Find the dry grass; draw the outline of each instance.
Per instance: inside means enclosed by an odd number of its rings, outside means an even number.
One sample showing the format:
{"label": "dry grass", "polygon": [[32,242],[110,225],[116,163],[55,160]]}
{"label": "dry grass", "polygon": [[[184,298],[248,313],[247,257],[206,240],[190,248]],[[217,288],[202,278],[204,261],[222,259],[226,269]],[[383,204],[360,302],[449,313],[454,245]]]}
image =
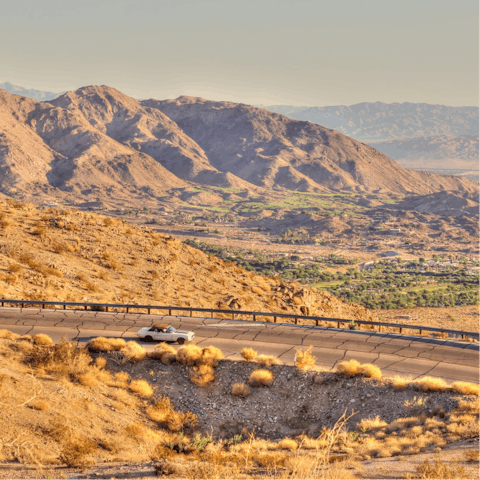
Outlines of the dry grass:
{"label": "dry grass", "polygon": [[205,387],[215,380],[214,372],[214,368],[210,365],[206,364],[202,364],[197,366],[193,367],[190,373],[190,378],[192,382],[197,386],[201,387]]}
{"label": "dry grass", "polygon": [[458,393],[464,395],[470,395],[479,396],[479,385],[474,383],[457,381],[458,382],[454,382],[451,386],[451,390],[455,393]]}
{"label": "dry grass", "polygon": [[124,347],[120,350],[123,355],[123,363],[129,362],[132,363],[139,363],[145,358],[146,354],[146,350],[140,345],[134,341],[128,341]]}
{"label": "dry grass", "polygon": [[234,383],[232,387],[231,394],[242,398],[246,398],[251,392],[251,391],[248,385],[244,383]]}
{"label": "dry grass", "polygon": [[280,449],[293,451],[298,449],[299,445],[298,446],[298,442],[293,439],[289,438],[285,438],[280,441],[276,446]]}
{"label": "dry grass", "polygon": [[425,479],[461,479],[468,478],[466,468],[458,462],[445,462],[439,459],[436,459],[432,462],[426,460],[420,465],[416,467],[417,474],[406,478]]}
{"label": "dry grass", "polygon": [[388,425],[385,421],[381,420],[379,416],[378,415],[373,419],[369,418],[367,419],[363,419],[358,423],[357,424],[357,428],[361,430],[362,431],[376,431]]}
{"label": "dry grass", "polygon": [[401,391],[407,389],[410,385],[412,381],[412,379],[398,376],[396,377],[395,377],[390,380],[390,384],[393,386],[394,390]]}
{"label": "dry grass", "polygon": [[434,377],[425,377],[414,381],[413,384],[414,388],[427,392],[436,392],[447,391],[449,388],[448,384],[443,379]]}
{"label": "dry grass", "polygon": [[100,352],[119,351],[126,347],[126,340],[119,338],[112,338],[98,337],[89,341],[87,344],[88,349],[93,352]]}
{"label": "dry grass", "polygon": [[306,351],[300,350],[302,349],[297,349],[296,352],[294,364],[296,368],[302,371],[307,371],[313,369],[315,365],[316,359],[311,353],[313,347],[309,347]]}
{"label": "dry grass", "polygon": [[134,393],[142,397],[150,397],[152,396],[154,392],[151,386],[144,380],[133,380],[135,381],[131,381],[127,388]]}
{"label": "dry grass", "polygon": [[214,367],[218,366],[218,361],[224,358],[222,351],[218,348],[213,346],[209,346],[204,348],[202,352],[201,363],[207,365]]}
{"label": "dry grass", "polygon": [[269,386],[273,384],[274,380],[274,376],[270,371],[262,369],[255,369],[250,375],[248,379],[248,384],[254,387]]}
{"label": "dry grass", "polygon": [[280,362],[277,357],[266,355],[258,355],[256,358],[256,362],[264,367],[268,368],[272,366],[273,365],[280,365]]}
{"label": "dry grass", "polygon": [[201,362],[202,354],[203,352],[201,348],[193,344],[183,346],[177,351],[176,356],[176,360],[180,363],[186,366],[195,366]]}
{"label": "dry grass", "polygon": [[4,339],[15,340],[21,337],[20,336],[20,335],[5,329],[0,329],[0,339]]}
{"label": "dry grass", "polygon": [[377,367],[371,364],[361,364],[356,360],[351,360],[342,362],[337,366],[337,371],[344,376],[349,378],[357,376],[365,376],[365,377],[378,379],[382,378],[381,370]]}
{"label": "dry grass", "polygon": [[249,348],[245,347],[240,352],[241,355],[246,361],[251,362],[255,360],[258,354],[253,348]]}
{"label": "dry grass", "polygon": [[34,344],[40,346],[52,346],[53,344],[53,340],[48,335],[44,334],[35,334],[32,339]]}

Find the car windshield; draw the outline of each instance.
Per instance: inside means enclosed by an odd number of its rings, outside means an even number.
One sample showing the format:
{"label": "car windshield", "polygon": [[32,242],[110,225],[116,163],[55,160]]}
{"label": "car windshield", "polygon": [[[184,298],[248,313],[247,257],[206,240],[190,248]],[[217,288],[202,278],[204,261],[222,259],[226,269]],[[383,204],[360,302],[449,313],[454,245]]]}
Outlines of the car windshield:
{"label": "car windshield", "polygon": [[166,331],[169,333],[177,332],[176,331],[176,329],[174,327],[170,326],[169,326]]}

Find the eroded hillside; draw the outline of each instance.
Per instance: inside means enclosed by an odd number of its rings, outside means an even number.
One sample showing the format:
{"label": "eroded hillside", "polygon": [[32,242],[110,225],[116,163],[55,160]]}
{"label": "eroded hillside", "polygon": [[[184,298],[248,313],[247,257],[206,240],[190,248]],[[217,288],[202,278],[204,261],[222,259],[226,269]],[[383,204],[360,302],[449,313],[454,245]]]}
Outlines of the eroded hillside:
{"label": "eroded hillside", "polygon": [[40,211],[31,204],[0,202],[0,295],[4,298],[69,301],[92,301],[239,309],[260,311],[291,312],[340,318],[373,319],[373,314],[363,307],[346,304],[327,293],[317,292],[294,283],[283,284],[280,279],[262,277],[183,244],[173,237],[157,233],[145,227],[136,227],[117,220],[79,211],[49,209]]}

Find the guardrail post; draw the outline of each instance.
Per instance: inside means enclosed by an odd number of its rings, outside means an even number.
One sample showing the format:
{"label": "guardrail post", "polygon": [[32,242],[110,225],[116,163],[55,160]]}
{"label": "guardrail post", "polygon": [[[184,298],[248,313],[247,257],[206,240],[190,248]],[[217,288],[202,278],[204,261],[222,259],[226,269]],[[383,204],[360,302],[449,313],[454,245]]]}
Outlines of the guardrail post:
{"label": "guardrail post", "polygon": [[66,305],[63,305],[63,309],[66,310]]}
{"label": "guardrail post", "polygon": [[423,335],[423,330],[419,329],[419,335]]}
{"label": "guardrail post", "polygon": [[340,322],[337,322],[337,328],[340,329]]}
{"label": "guardrail post", "polygon": [[170,308],[169,310],[169,316],[173,315],[172,314],[172,310]]}
{"label": "guardrail post", "polygon": [[87,310],[87,305],[85,305],[84,308],[84,310]]}
{"label": "guardrail post", "polygon": [[274,316],[274,323],[277,323],[277,318],[278,317]]}
{"label": "guardrail post", "polygon": [[232,319],[236,318],[235,317],[235,315],[232,311]]}
{"label": "guardrail post", "polygon": [[129,307],[126,307],[126,313],[129,313]]}
{"label": "guardrail post", "polygon": [[192,317],[193,312],[194,311],[190,310],[190,317]]}
{"label": "guardrail post", "polygon": [[253,321],[256,321],[256,315],[253,315]]}
{"label": "guardrail post", "polygon": [[297,325],[298,324],[298,320],[296,316],[294,320],[295,325]]}
{"label": "guardrail post", "polygon": [[42,310],[43,308],[44,310],[45,306],[42,302]]}
{"label": "guardrail post", "polygon": [[400,334],[401,333],[403,333],[403,329],[401,326],[399,329]]}
{"label": "guardrail post", "polygon": [[213,311],[209,312],[211,313],[211,318],[213,318]]}
{"label": "guardrail post", "polygon": [[149,308],[148,307],[147,311],[150,316],[151,313],[151,309]]}

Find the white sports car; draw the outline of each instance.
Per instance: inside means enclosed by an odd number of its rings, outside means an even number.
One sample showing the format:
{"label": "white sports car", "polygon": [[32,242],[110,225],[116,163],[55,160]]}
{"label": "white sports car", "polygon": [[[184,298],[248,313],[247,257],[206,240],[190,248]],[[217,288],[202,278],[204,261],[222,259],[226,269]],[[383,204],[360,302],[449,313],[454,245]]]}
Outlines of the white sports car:
{"label": "white sports car", "polygon": [[137,332],[137,336],[142,339],[148,342],[149,341],[177,342],[181,345],[187,341],[191,341],[195,336],[194,332],[190,331],[183,331],[177,330],[170,325],[163,324],[165,325],[155,325],[151,327],[146,327],[142,328]]}

